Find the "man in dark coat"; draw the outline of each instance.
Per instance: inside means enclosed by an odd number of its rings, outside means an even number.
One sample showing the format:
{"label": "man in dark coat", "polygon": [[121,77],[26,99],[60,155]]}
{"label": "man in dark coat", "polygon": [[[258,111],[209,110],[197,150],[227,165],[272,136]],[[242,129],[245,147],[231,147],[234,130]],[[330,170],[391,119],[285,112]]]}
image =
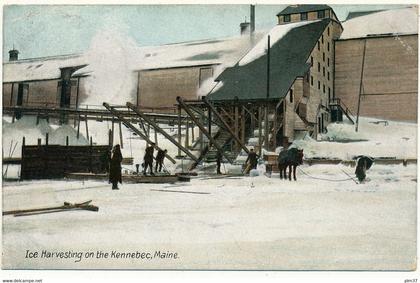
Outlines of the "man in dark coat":
{"label": "man in dark coat", "polygon": [[[164,161],[165,156],[167,152],[166,148],[165,150],[159,149],[157,153],[156,158],[155,172],[162,172],[162,168]],[[158,171],[158,167],[159,167],[159,171]]]}
{"label": "man in dark coat", "polygon": [[217,152],[216,158],[217,168],[217,174],[222,174],[220,168],[221,170],[221,164],[223,157],[222,153],[218,151]]}
{"label": "man in dark coat", "polygon": [[366,156],[359,156],[357,162],[357,164],[355,172],[357,179],[358,177],[359,182],[363,182],[365,180],[366,176],[366,171],[372,166],[374,161],[373,158]]}
{"label": "man in dark coat", "polygon": [[153,175],[153,162],[154,146],[155,144],[153,142],[152,144],[146,147],[144,159],[144,163],[143,174],[146,175],[147,168],[149,167],[150,169],[150,174]]}
{"label": "man in dark coat", "polygon": [[256,152],[251,148],[247,158],[245,162],[246,167],[245,168],[245,174],[247,174],[252,170],[250,169],[255,169],[257,168],[258,160],[257,160],[258,158]]}
{"label": "man in dark coat", "polygon": [[112,151],[110,162],[109,173],[109,183],[112,183],[112,189],[114,190],[118,190],[118,182],[122,184],[121,168],[122,156],[120,148],[120,145],[116,144]]}

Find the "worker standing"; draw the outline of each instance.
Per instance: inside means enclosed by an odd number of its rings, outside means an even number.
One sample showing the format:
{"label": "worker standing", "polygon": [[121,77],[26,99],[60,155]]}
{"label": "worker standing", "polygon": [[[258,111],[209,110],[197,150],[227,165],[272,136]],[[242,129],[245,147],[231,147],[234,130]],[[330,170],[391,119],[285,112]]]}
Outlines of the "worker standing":
{"label": "worker standing", "polygon": [[149,167],[150,169],[150,174],[153,175],[153,159],[154,149],[155,143],[151,143],[151,145],[149,145],[146,147],[144,159],[144,163],[143,174],[146,175],[147,168]]}
{"label": "worker standing", "polygon": [[112,151],[109,170],[109,183],[112,183],[112,189],[114,190],[118,190],[118,182],[122,184],[121,168],[122,156],[119,143],[115,145]]}
{"label": "worker standing", "polygon": [[167,151],[165,148],[165,150],[159,149],[157,153],[156,158],[155,172],[161,172],[162,170],[162,168]]}
{"label": "worker standing", "polygon": [[257,158],[258,160],[256,152],[254,152],[253,148],[251,148],[247,158],[245,162],[245,168],[244,173],[247,174],[252,170],[250,169],[256,169],[258,163]]}

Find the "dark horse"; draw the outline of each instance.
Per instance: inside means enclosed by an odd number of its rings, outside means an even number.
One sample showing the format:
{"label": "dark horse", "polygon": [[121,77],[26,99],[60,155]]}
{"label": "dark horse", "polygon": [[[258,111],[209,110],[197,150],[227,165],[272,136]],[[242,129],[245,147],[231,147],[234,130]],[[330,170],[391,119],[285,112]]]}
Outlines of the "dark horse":
{"label": "dark horse", "polygon": [[279,153],[278,160],[278,166],[280,173],[280,179],[283,179],[283,175],[284,173],[284,178],[287,179],[286,172],[287,167],[289,167],[289,173],[288,177],[290,181],[291,180],[291,176],[292,168],[293,166],[293,175],[295,182],[296,180],[296,167],[303,163],[303,150],[300,150],[296,148],[292,148],[287,150],[283,150]]}

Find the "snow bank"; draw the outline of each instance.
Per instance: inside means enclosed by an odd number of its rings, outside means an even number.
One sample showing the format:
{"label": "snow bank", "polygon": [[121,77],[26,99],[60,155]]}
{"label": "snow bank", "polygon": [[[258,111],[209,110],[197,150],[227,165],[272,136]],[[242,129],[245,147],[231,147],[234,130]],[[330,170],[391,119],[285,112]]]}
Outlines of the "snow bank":
{"label": "snow bank", "polygon": [[343,30],[340,39],[347,39],[352,38],[365,37],[371,34],[384,34],[388,33],[397,34],[418,34],[418,8],[414,7],[408,8],[388,10],[354,18],[344,22],[342,22]]}
{"label": "snow bank", "polygon": [[54,144],[65,145],[66,143],[66,137],[69,137],[69,144],[72,145],[87,145],[90,143],[89,142],[83,135],[79,135],[79,139],[77,139],[77,130],[72,127],[69,125],[63,125],[54,130],[49,136],[49,144]]}
{"label": "snow bank", "polygon": [[256,45],[252,50],[245,55],[239,62],[239,67],[250,63],[257,59],[266,54],[267,47],[268,35],[270,35],[270,48],[278,41],[286,35],[290,31],[295,28],[309,24],[313,23],[314,21],[307,21],[303,22],[293,23],[282,25],[278,25],[269,31],[269,33],[264,36]]}
{"label": "snow bank", "polygon": [[359,132],[355,132],[355,126],[348,124],[341,124],[333,123],[327,126],[328,133],[324,134],[321,141],[317,141],[307,136],[302,140],[297,140],[293,142],[294,145],[304,149],[304,156],[307,158],[319,157],[330,158],[336,158],[348,160],[355,156],[363,154],[375,157],[417,158],[417,124],[413,123],[409,123],[388,121],[388,125],[381,123],[376,119],[360,117]]}
{"label": "snow bank", "polygon": [[16,148],[12,156],[15,157],[21,157],[21,152],[22,140],[25,136],[25,143],[29,145],[30,144],[37,144],[37,140],[41,137],[43,144],[45,141],[45,137],[46,133],[52,132],[52,128],[49,125],[45,120],[40,120],[38,125],[36,125],[36,117],[31,117],[25,116],[20,119],[15,121],[15,123],[7,123],[3,118],[2,147],[4,156],[9,157],[9,152],[13,151],[13,148],[17,142]]}

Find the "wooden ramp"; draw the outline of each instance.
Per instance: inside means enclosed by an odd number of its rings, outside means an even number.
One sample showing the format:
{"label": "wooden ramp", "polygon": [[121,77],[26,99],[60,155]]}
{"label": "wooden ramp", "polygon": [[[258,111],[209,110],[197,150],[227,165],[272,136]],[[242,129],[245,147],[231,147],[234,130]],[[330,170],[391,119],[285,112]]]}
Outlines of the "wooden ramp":
{"label": "wooden ramp", "polygon": [[[185,182],[189,182],[190,180],[189,176],[173,175],[156,175],[152,176],[148,175],[144,176],[145,175],[134,175],[122,174],[122,182],[125,183],[166,183]],[[104,174],[82,173],[68,173],[65,177],[69,179],[82,180],[99,180],[108,181],[108,174]]]}

